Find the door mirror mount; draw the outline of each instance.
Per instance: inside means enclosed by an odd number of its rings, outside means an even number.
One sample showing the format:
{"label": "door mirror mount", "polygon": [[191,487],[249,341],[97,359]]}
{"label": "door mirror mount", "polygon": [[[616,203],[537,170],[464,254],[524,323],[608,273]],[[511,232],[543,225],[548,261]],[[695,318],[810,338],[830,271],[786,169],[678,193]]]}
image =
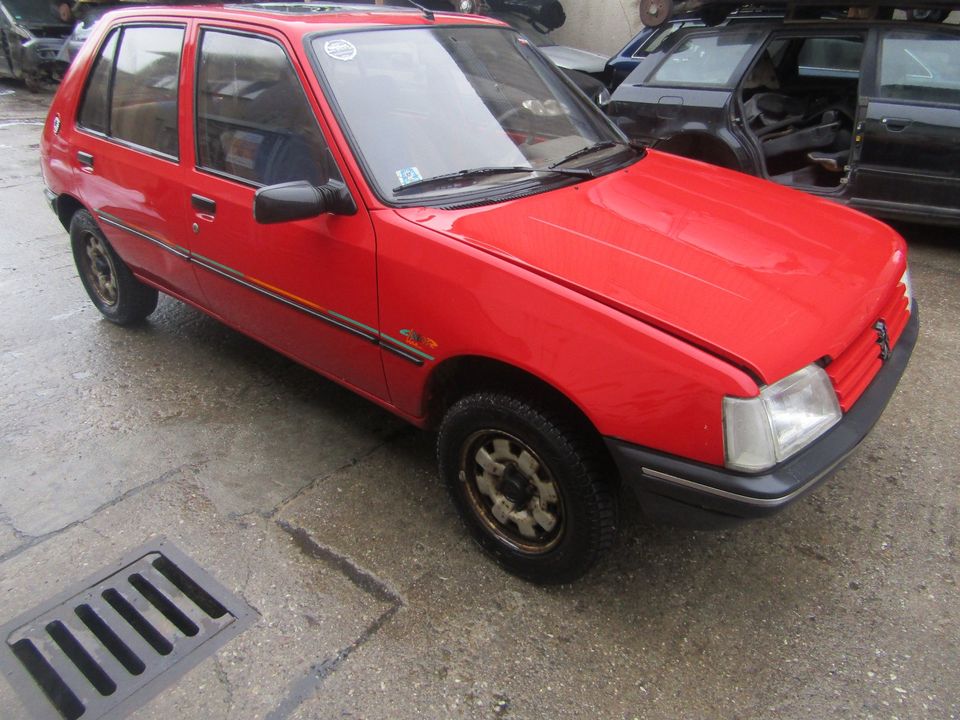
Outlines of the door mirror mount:
{"label": "door mirror mount", "polygon": [[321,186],[315,186],[304,180],[267,186],[258,189],[254,197],[253,212],[256,222],[263,224],[271,224],[311,218],[328,212],[333,214],[352,215],[358,210],[343,182],[329,182]]}

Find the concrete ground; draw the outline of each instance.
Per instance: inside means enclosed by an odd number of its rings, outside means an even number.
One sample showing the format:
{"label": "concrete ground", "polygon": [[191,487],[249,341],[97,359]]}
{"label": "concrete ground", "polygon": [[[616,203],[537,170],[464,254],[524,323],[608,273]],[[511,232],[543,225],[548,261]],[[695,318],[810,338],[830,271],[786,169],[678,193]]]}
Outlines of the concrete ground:
{"label": "concrete ground", "polygon": [[[142,327],[125,330],[100,319],[76,277],[65,232],[44,204],[36,145],[48,95],[31,95],[14,83],[0,83],[0,606],[0,625],[151,539],[166,537],[256,609],[253,625],[132,715],[136,718],[593,718],[960,718],[960,596],[957,589],[960,440],[956,383],[960,377],[960,239],[955,232],[908,227],[912,269],[924,323],[917,351],[892,403],[871,436],[830,482],[776,518],[713,534],[633,523],[598,569],[575,586],[542,589],[504,574],[477,550],[461,527],[436,476],[431,437],[178,302],[163,298],[156,314]],[[9,686],[0,681],[0,715],[29,717]]]}

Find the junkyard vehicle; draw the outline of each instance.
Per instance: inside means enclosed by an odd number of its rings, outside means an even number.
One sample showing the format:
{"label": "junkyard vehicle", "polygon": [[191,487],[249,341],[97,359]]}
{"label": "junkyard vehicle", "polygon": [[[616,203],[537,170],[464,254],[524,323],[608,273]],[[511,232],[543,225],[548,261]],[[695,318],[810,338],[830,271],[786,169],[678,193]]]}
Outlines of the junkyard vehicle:
{"label": "junkyard vehicle", "polygon": [[622,48],[605,63],[604,77],[610,89],[615,89],[637,66],[647,56],[658,49],[672,35],[679,30],[693,28],[701,28],[721,24],[734,24],[783,17],[783,12],[771,11],[759,9],[737,9],[721,18],[705,18],[699,13],[685,13],[673,16],[668,21],[656,26],[645,26]]}
{"label": "junkyard vehicle", "polygon": [[59,77],[60,67],[55,59],[65,39],[71,33],[71,24],[60,17],[56,4],[29,0],[0,0],[0,77],[8,77],[23,80],[29,89],[36,90],[46,81]]}
{"label": "junkyard vehicle", "polygon": [[881,217],[952,224],[960,222],[960,27],[950,25],[893,21],[836,21],[821,23],[781,23],[731,26],[680,33],[667,48],[651,56],[615,91],[610,111],[629,135],[661,149],[720,164],[840,201]]}
{"label": "junkyard vehicle", "polygon": [[42,169],[51,205],[69,234],[81,281],[101,314],[118,325],[142,321],[154,310],[159,290],[204,311],[421,427],[436,429],[439,469],[473,537],[513,573],[541,582],[571,581],[590,567],[614,541],[620,492],[634,491],[646,512],[707,524],[770,514],[819,483],[849,454],[879,417],[907,364],[919,330],[903,240],[892,229],[857,212],[749,177],[634,146],[521,35],[494,20],[412,10],[296,3],[184,9],[150,8],[107,15],[80,52],[54,100],[41,138]]}

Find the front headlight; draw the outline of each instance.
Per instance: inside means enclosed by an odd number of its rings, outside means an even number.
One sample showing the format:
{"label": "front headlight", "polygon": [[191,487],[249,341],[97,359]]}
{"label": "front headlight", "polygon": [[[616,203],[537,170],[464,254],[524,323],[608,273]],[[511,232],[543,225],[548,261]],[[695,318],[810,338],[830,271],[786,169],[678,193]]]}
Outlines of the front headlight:
{"label": "front headlight", "polygon": [[838,422],[842,415],[836,395],[829,378],[823,368],[812,364],[774,384],[762,388],[758,397],[748,398],[725,397],[723,401],[723,422],[726,466],[731,469],[749,472],[759,472],[767,469],[795,454]]}
{"label": "front headlight", "polygon": [[907,267],[904,272],[899,282],[905,286],[905,296],[908,302],[908,310],[912,311],[913,299],[913,294],[912,285],[909,267]]}

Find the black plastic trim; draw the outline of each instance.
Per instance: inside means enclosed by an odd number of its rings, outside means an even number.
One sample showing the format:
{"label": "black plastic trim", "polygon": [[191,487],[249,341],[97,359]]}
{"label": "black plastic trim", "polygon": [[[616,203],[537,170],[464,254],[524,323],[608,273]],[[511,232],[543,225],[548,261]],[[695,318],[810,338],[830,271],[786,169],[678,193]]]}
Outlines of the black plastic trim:
{"label": "black plastic trim", "polygon": [[100,220],[112,226],[146,240],[171,253],[183,259],[187,260],[191,259],[189,254],[158,238],[125,224],[116,217],[102,211],[98,211],[97,215]]}
{"label": "black plastic trim", "polygon": [[604,438],[624,482],[636,493],[641,504],[653,508],[654,514],[663,499],[686,504],[691,510],[704,509],[725,515],[747,518],[769,515],[783,508],[828,477],[854,450],[880,418],[907,366],[919,333],[919,310],[914,300],[910,319],[890,357],[860,398],[837,425],[801,452],[765,473],[757,474],[738,473],[720,467],[702,464],[651,450],[614,438]]}

